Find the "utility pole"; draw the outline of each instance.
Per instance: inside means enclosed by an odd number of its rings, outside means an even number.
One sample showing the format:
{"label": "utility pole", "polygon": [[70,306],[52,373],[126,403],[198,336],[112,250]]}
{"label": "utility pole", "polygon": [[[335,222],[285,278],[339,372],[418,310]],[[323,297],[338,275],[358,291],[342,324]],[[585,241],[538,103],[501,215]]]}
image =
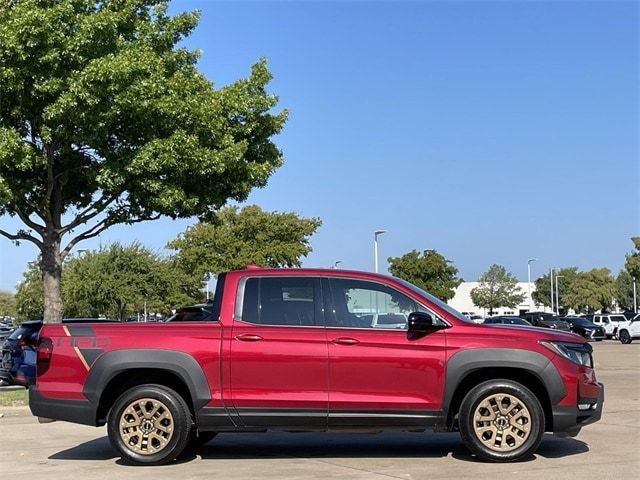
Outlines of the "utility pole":
{"label": "utility pole", "polygon": [[531,281],[531,263],[538,260],[537,258],[531,258],[527,260],[528,281],[528,293],[529,299],[528,304],[529,311],[533,310],[532,309],[532,302]]}
{"label": "utility pole", "polygon": [[550,296],[552,313],[555,311],[554,306],[554,288],[553,277],[554,269],[552,266],[550,269],[550,290],[551,294]]}
{"label": "utility pole", "polygon": [[558,278],[562,277],[562,275],[556,275],[555,277],[555,281],[556,299],[556,315],[560,316],[559,315],[559,295],[558,282]]}
{"label": "utility pole", "polygon": [[378,273],[378,236],[382,234],[386,233],[386,230],[377,230],[375,231],[374,232],[374,269],[375,273]]}
{"label": "utility pole", "polygon": [[633,281],[633,293],[634,309],[634,313],[636,313],[638,312],[637,303],[637,299],[636,280],[634,276]]}

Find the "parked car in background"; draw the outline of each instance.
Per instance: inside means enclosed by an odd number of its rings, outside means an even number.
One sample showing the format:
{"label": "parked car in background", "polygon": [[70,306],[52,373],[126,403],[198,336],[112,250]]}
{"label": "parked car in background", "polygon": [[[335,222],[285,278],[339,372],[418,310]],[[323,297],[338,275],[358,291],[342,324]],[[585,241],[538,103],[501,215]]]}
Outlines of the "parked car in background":
{"label": "parked car in background", "polygon": [[534,326],[539,327],[550,328],[559,330],[564,331],[570,331],[571,329],[570,325],[566,322],[561,320],[553,314],[544,312],[527,312],[519,317],[528,321]]}
{"label": "parked car in background", "polygon": [[592,316],[592,322],[596,325],[602,327],[605,331],[607,338],[612,338],[616,336],[620,323],[628,320],[623,314],[604,314],[596,314]]}
{"label": "parked car in background", "polygon": [[10,327],[0,327],[0,342],[4,341],[15,329]]}
{"label": "parked car in background", "polygon": [[623,312],[622,315],[624,315],[627,321],[632,320],[637,316],[638,316],[638,312],[626,311],[628,312]]}
{"label": "parked car in background", "polygon": [[176,322],[209,321],[213,321],[218,320],[213,318],[214,313],[213,310],[213,303],[209,302],[210,303],[199,304],[178,308],[175,314],[167,318],[164,322]]}
{"label": "parked car in background", "polygon": [[[26,386],[27,387],[33,383],[35,378],[36,350],[38,335],[43,325],[42,320],[26,321],[19,325],[5,341],[2,345],[2,353],[0,357],[0,379],[9,384],[14,385]],[[112,323],[117,321],[101,318],[97,318],[85,317],[83,318],[71,318],[63,319],[63,324],[68,324],[70,325],[82,323]]]}
{"label": "parked car in background", "polygon": [[618,337],[621,343],[625,344],[629,344],[635,339],[640,339],[640,314],[636,314],[636,316],[632,319],[624,322],[620,322],[618,326]]}
{"label": "parked car in background", "polygon": [[515,316],[496,316],[485,319],[483,323],[489,325],[500,325],[527,326],[532,326],[531,323],[519,317]]}
{"label": "parked car in background", "polygon": [[560,317],[560,319],[568,323],[571,327],[571,331],[580,335],[586,339],[600,341],[606,338],[605,329],[584,318],[576,316]]}
{"label": "parked car in background", "polygon": [[42,320],[21,323],[4,342],[2,346],[2,356],[0,362],[0,378],[9,384],[14,385],[29,386],[35,379],[36,350],[38,334],[42,326]]}

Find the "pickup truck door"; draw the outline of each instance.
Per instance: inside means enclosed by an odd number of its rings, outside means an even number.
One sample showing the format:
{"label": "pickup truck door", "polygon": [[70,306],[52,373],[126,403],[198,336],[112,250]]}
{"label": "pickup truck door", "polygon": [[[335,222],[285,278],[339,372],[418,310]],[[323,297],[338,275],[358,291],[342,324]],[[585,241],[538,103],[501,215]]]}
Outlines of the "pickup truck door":
{"label": "pickup truck door", "polygon": [[328,350],[324,325],[319,278],[296,276],[265,276],[244,278],[239,283],[230,344],[230,388],[231,402],[242,424],[248,427],[272,427],[314,429],[325,429],[327,425],[328,395]]}
{"label": "pickup truck door", "polygon": [[323,279],[323,291],[330,293],[325,298],[325,307],[329,353],[329,427],[429,427],[439,418],[444,385],[445,331],[440,329],[418,339],[408,339],[406,328],[408,313],[427,310],[403,293],[382,283],[347,278]]}

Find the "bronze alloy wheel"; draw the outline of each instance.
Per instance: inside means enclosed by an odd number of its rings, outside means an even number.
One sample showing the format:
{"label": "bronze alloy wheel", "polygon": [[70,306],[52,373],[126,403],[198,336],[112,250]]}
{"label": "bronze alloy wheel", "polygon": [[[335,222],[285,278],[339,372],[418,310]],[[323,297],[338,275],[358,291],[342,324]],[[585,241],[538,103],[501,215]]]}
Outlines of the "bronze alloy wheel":
{"label": "bronze alloy wheel", "polygon": [[124,410],[120,417],[119,426],[119,434],[122,441],[131,451],[143,455],[152,455],[161,452],[169,443],[174,433],[174,419],[168,407],[159,400],[152,398],[141,398],[130,403]]}
{"label": "bronze alloy wheel", "polygon": [[532,419],[529,411],[522,401],[513,395],[502,393],[495,393],[486,397],[480,402],[475,410],[473,420],[474,432],[480,442],[488,448],[497,452],[510,452],[521,446],[529,438]]}

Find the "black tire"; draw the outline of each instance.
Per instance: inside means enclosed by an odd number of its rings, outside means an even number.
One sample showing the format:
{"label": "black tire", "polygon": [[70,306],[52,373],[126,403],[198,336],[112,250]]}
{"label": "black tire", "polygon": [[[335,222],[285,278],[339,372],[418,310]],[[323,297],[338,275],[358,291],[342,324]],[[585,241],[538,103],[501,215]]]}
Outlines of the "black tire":
{"label": "black tire", "polygon": [[621,343],[624,344],[629,344],[632,342],[632,338],[628,331],[626,330],[622,330],[618,332],[618,336]]}
{"label": "black tire", "polygon": [[[545,429],[545,421],[544,412],[539,400],[529,389],[517,382],[505,379],[498,379],[484,382],[471,389],[462,402],[459,413],[459,427],[462,438],[468,449],[480,459],[493,462],[515,462],[531,456],[539,446]],[[481,417],[474,418],[477,409],[482,409],[481,404],[488,399],[500,398],[500,396],[513,398],[529,412],[528,423],[524,423],[522,428],[528,430],[528,435],[524,433],[524,441],[518,446],[514,440],[515,436],[508,428],[502,434],[486,432],[495,439],[505,437],[507,443],[513,443],[513,447],[506,445],[504,451],[499,451],[497,447],[491,448],[484,443],[476,432],[476,419]],[[488,438],[485,442],[490,442],[492,438]],[[504,417],[509,423],[509,417]]]}
{"label": "black tire", "polygon": [[212,440],[217,436],[218,432],[201,432],[194,428],[191,435],[190,446],[198,447],[202,446],[206,444]]}
{"label": "black tire", "polygon": [[[149,384],[134,387],[126,391],[115,401],[108,418],[107,427],[109,439],[113,447],[121,456],[122,460],[126,463],[134,465],[159,465],[172,461],[185,449],[191,437],[193,423],[189,409],[184,399],[172,389],[159,385]],[[148,437],[143,433],[133,438],[132,443],[138,443],[142,448],[156,442],[160,447],[157,452],[143,453],[135,451],[136,446],[127,444],[120,434],[120,427],[125,424],[121,422],[126,411],[133,403],[144,399],[150,399],[150,408],[154,408],[151,402],[156,399],[162,408],[162,412],[168,412],[172,420],[168,427],[171,434],[164,447],[155,439]],[[143,427],[135,427],[141,433]],[[147,438],[146,445],[143,438]],[[159,429],[155,432],[161,433]],[[132,418],[137,419],[132,414]]]}

